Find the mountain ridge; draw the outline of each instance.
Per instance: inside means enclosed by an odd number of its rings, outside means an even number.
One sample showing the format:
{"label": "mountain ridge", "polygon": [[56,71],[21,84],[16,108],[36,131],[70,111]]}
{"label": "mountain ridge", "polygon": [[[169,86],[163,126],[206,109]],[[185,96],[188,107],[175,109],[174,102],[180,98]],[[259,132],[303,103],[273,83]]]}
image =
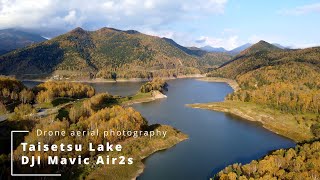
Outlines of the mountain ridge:
{"label": "mountain ridge", "polygon": [[[147,35],[134,30],[130,30],[124,31],[112,28],[105,27],[95,31],[88,31],[78,27],[66,33],[46,41],[13,51],[7,54],[0,56],[0,74],[22,76],[36,76],[40,74],[48,78],[55,76],[71,78],[103,78],[110,79],[115,77],[128,78],[149,78],[155,76],[175,77],[176,76],[190,74],[200,74],[206,67],[206,62],[214,61],[218,58],[209,56],[206,61],[201,59],[199,55],[191,55],[185,52],[189,49],[179,45],[172,40],[168,43],[169,40],[154,36]],[[225,61],[229,60],[228,56]]]}
{"label": "mountain ridge", "polygon": [[[286,58],[297,62],[302,61],[298,56],[307,57],[304,61],[311,64],[319,65],[318,60],[315,60],[310,54],[316,54],[320,49],[320,47],[316,47],[303,49],[298,49],[294,50],[290,49],[281,49],[271,44],[264,41],[260,41],[249,48],[243,51],[238,55],[233,58],[233,59],[222,65],[217,70],[212,72],[212,76],[222,76],[226,78],[230,78],[233,79],[240,75],[245,73],[265,66],[269,66],[287,63]],[[297,57],[294,56],[297,54]]]}
{"label": "mountain ridge", "polygon": [[222,47],[217,47],[217,48],[207,45],[208,46],[204,46],[200,48],[200,49],[204,50],[208,52],[229,52],[227,50]]}

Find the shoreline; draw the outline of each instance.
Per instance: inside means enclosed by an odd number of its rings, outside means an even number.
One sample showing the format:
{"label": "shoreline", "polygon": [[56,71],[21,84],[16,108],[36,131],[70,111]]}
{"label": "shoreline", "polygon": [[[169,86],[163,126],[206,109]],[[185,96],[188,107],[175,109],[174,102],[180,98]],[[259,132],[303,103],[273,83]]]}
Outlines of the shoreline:
{"label": "shoreline", "polygon": [[[261,123],[262,127],[274,133],[290,139],[296,142],[298,142],[310,139],[312,136],[306,127],[299,126],[294,119],[294,115],[282,113],[260,105],[241,102],[229,101],[225,100],[221,102],[202,103],[186,104],[186,106],[193,108],[204,109],[214,111],[222,112],[237,116],[247,121],[256,122]],[[238,84],[235,80],[225,78],[213,77],[198,78],[197,80],[211,82],[223,82],[228,84],[235,92],[241,89]]]}
{"label": "shoreline", "polygon": [[267,108],[263,110],[256,111],[256,108],[262,108],[264,107],[259,107],[252,104],[246,104],[242,102],[222,101],[223,102],[202,103],[186,104],[187,107],[195,108],[227,113],[241,118],[242,119],[247,121],[260,123],[262,127],[274,133],[290,139],[297,143],[307,140],[312,138],[312,134],[304,128],[295,123],[293,116],[289,114],[283,114]]}
{"label": "shoreline", "polygon": [[[130,82],[147,82],[151,80],[147,78],[128,78],[130,79],[124,78],[120,78],[116,80],[110,79],[104,79],[98,78],[89,80],[83,79],[85,80],[79,80],[61,79],[20,79],[18,78],[19,81],[31,81],[38,82],[57,81],[73,82],[88,83],[105,83]],[[175,77],[158,77],[166,80],[182,79],[189,78],[205,78],[205,75],[199,74],[195,74],[191,75],[186,75]]]}
{"label": "shoreline", "polygon": [[240,90],[240,88],[238,84],[235,80],[225,78],[215,77],[202,77],[204,78],[199,78],[195,80],[210,82],[220,82],[227,83],[235,92],[239,90]]}

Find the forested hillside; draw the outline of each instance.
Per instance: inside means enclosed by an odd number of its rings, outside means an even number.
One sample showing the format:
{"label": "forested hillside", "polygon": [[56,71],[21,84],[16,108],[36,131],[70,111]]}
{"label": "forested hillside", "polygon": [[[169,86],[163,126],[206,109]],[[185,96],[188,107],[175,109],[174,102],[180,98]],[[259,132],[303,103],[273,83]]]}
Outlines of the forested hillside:
{"label": "forested hillside", "polygon": [[[173,77],[181,75],[194,74],[200,74],[204,66],[218,64],[221,60],[219,55],[218,57],[212,56],[206,57],[206,60],[202,62],[201,57],[190,55],[163,39],[158,37],[146,35],[135,31],[122,31],[109,28],[105,28],[95,31],[86,31],[80,28],[77,28],[72,31],[42,43],[14,51],[0,57],[0,73],[7,75],[15,75],[19,77],[40,77],[57,76],[67,78],[103,78],[107,79],[126,78],[149,78],[154,76]],[[215,63],[210,62],[218,60],[219,62]]]}
{"label": "forested hillside", "polygon": [[[320,77],[320,48],[312,48],[300,50],[280,50],[276,48],[265,49],[261,48],[261,51],[255,50],[249,48],[230,63],[223,66],[210,74],[210,76],[219,76],[236,79],[242,89],[228,96],[228,99],[232,100],[249,101],[264,104],[268,104],[273,107],[287,112],[320,113],[320,83],[318,80]],[[257,45],[261,45],[259,42]]]}
{"label": "forested hillside", "polygon": [[317,137],[320,125],[320,118],[319,114],[320,110],[320,47],[297,50],[282,50],[268,43],[262,41],[246,50],[229,63],[210,73],[209,76],[217,76],[234,79],[237,81],[241,89],[227,96],[227,100],[247,102],[252,102],[263,105],[266,105],[270,108],[276,109],[285,113],[296,114],[303,113],[302,117],[296,118],[299,124],[306,124]]}

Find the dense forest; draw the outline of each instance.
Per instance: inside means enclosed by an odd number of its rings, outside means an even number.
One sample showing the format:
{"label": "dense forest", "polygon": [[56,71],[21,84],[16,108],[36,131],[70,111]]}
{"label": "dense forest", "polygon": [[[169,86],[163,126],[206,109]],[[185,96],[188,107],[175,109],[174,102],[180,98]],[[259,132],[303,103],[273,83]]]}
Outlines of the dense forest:
{"label": "dense forest", "polygon": [[32,89],[35,93],[36,91],[36,101],[39,103],[48,102],[52,102],[55,98],[60,97],[67,97],[76,99],[80,98],[91,97],[95,94],[95,92],[94,88],[88,85],[82,84],[81,83],[57,81],[49,81],[39,85]]}
{"label": "dense forest", "polygon": [[0,115],[12,112],[17,106],[21,106],[21,108],[33,105],[33,104],[50,103],[60,103],[58,102],[65,99],[70,98],[69,100],[82,98],[91,97],[95,94],[95,90],[91,86],[79,83],[71,82],[53,81],[49,81],[41,84],[31,89],[29,89],[23,85],[20,81],[10,77],[0,76],[0,87],[1,91],[0,96]]}
{"label": "dense forest", "polygon": [[164,39],[158,37],[146,35],[135,31],[122,31],[110,28],[103,28],[96,31],[86,31],[80,28],[76,29],[52,39],[44,42],[13,51],[0,57],[0,74],[13,75],[24,78],[45,78],[57,76],[70,79],[79,79],[106,78],[110,79],[123,78],[141,78],[164,77],[174,77],[178,76],[202,73],[213,66],[222,64],[232,58],[226,54],[219,54],[203,52],[201,56],[196,54],[191,55]]}
{"label": "dense forest", "polygon": [[320,141],[315,142],[311,143],[300,144],[293,148],[276,150],[259,160],[254,160],[249,163],[244,165],[240,164],[234,164],[227,167],[218,173],[213,179],[228,180],[240,180],[261,179],[265,180],[278,179],[285,179],[300,180],[298,179],[316,180],[320,178]]}
{"label": "dense forest", "polygon": [[22,102],[25,103],[30,103],[34,100],[34,96],[33,92],[29,90],[19,81],[13,78],[2,76],[0,76],[0,91],[1,89],[0,96],[0,115],[8,113],[8,112],[13,110],[13,108]]}

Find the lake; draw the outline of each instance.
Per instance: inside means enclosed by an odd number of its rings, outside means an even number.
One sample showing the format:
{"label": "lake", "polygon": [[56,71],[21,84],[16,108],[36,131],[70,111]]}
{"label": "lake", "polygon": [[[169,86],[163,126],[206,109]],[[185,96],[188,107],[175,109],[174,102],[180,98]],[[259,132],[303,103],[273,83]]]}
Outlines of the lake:
{"label": "lake", "polygon": [[[263,128],[260,124],[244,120],[240,118],[225,113],[191,108],[185,106],[185,104],[219,101],[223,101],[225,96],[233,91],[230,86],[225,83],[206,82],[193,79],[179,79],[167,81],[169,85],[167,94],[168,98],[146,103],[132,105],[134,108],[141,112],[144,117],[146,117],[150,124],[158,123],[170,125],[189,135],[189,139],[180,143],[173,147],[167,150],[158,152],[150,156],[144,160],[145,166],[144,172],[137,178],[140,180],[169,180],[173,179],[196,180],[207,179],[212,176],[226,166],[236,162],[247,163],[254,159],[260,158],[270,151],[275,149],[291,147],[296,144],[291,140],[273,133]],[[108,92],[112,94],[125,95],[131,95],[138,91],[142,83],[95,83],[91,84],[96,88],[97,92]]]}

